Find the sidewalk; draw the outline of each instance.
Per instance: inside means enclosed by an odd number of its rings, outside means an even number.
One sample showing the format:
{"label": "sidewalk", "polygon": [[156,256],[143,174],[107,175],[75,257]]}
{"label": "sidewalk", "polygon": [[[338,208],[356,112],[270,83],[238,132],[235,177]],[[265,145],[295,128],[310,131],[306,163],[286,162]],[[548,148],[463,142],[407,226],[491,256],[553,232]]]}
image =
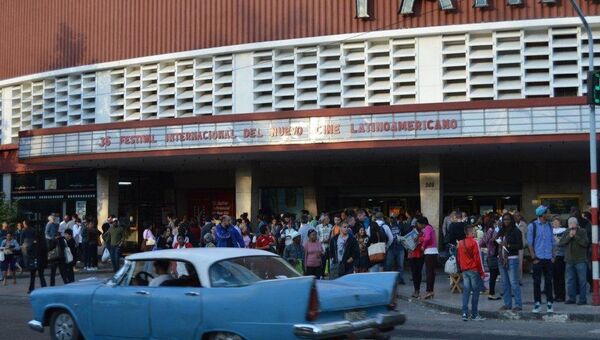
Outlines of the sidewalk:
{"label": "sidewalk", "polygon": [[[545,296],[542,294],[542,313],[536,314],[531,312],[533,305],[533,281],[531,275],[524,275],[521,289],[523,305],[523,312],[515,313],[508,311],[498,311],[503,304],[502,299],[494,301],[488,300],[486,295],[480,295],[478,309],[481,316],[487,318],[514,320],[538,320],[558,322],[574,321],[583,322],[600,322],[600,307],[590,305],[591,301],[591,293],[588,294],[588,305],[580,306],[561,303],[554,303],[554,314],[545,313]],[[435,290],[434,288],[435,297],[429,300],[415,299],[411,296],[414,291],[410,272],[404,274],[405,285],[399,285],[398,293],[403,300],[416,303],[460,316],[462,312],[462,293],[450,293],[450,283],[449,276],[442,271],[438,271],[436,275]],[[496,293],[498,297],[503,290],[502,281],[500,277],[496,285]],[[425,275],[420,289],[423,296],[425,288]]]}
{"label": "sidewalk", "polygon": [[[28,296],[27,292],[29,285],[30,275],[28,271],[24,271],[23,273],[17,276],[17,283],[14,285],[12,277],[8,280],[6,286],[3,286],[0,280],[0,298],[10,298],[28,301]],[[112,267],[110,263],[98,263],[98,271],[92,272],[87,272],[78,266],[78,271],[75,272],[75,282],[84,279],[96,277],[102,279],[111,277],[113,275],[112,271]],[[62,286],[63,282],[57,270],[55,278],[56,286]],[[46,282],[49,286],[50,282],[50,269],[46,268],[45,272]],[[35,285],[36,290],[40,288],[39,278],[36,276]]]}

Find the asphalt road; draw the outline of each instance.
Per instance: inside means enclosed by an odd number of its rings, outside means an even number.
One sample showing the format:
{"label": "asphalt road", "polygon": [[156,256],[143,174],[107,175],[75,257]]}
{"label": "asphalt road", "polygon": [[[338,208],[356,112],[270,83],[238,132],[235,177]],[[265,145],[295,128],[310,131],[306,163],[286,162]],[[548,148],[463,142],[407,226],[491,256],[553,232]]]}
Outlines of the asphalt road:
{"label": "asphalt road", "polygon": [[[560,323],[536,321],[512,321],[490,320],[478,322],[463,322],[458,316],[441,312],[412,304],[406,301],[399,301],[399,309],[407,314],[408,320],[406,324],[396,329],[393,333],[393,339],[445,339],[478,340],[482,339],[489,340],[496,339],[501,340],[520,339],[600,339],[600,323]],[[27,298],[0,296],[0,340],[25,340],[48,339],[48,333],[40,334],[28,329],[26,322],[31,319],[32,314]],[[265,339],[268,339],[268,333],[265,333]]]}

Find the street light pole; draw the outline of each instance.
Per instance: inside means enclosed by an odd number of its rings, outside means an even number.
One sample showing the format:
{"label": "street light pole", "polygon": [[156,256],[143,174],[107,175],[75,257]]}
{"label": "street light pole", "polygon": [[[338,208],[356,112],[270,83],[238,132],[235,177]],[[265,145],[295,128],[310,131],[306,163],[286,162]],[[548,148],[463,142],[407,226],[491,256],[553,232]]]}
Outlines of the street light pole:
{"label": "street light pole", "polygon": [[[598,242],[598,201],[597,178],[597,152],[596,137],[595,104],[590,102],[589,131],[590,160],[591,200],[592,238],[592,263],[593,285],[592,302],[594,306],[600,306],[600,267],[599,262],[600,258]],[[589,71],[594,71],[594,45],[592,31],[583,13],[575,0],[570,0],[571,5],[577,13],[586,31],[587,31],[589,53],[588,51]],[[592,80],[588,77],[588,83]]]}

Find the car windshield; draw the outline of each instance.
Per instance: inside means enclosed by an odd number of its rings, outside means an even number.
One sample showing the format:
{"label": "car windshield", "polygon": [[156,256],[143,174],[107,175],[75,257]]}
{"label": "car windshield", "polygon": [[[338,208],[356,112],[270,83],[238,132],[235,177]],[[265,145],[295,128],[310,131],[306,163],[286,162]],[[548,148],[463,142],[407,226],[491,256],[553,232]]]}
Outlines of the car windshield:
{"label": "car windshield", "polygon": [[263,280],[281,279],[301,276],[294,269],[281,258],[274,256],[251,256],[224,260],[214,263],[210,268],[209,273],[212,287],[236,287],[248,285]]}

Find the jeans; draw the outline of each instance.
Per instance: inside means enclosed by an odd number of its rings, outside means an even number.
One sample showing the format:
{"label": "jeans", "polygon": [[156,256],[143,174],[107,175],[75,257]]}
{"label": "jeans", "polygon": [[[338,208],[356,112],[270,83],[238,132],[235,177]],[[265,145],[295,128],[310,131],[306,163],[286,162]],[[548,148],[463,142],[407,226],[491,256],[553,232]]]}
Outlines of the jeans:
{"label": "jeans", "polygon": [[120,252],[120,247],[116,246],[109,246],[109,250],[111,262],[113,268],[113,272],[117,272],[119,268]]}
{"label": "jeans", "polygon": [[61,261],[57,261],[50,264],[50,287],[55,286],[55,279],[57,268],[63,282],[63,284],[68,284],[69,282],[68,277],[67,279],[66,272],[65,263]]}
{"label": "jeans", "polygon": [[574,264],[568,264],[567,262],[566,268],[568,299],[575,302],[577,293],[577,288],[579,288],[579,303],[587,303],[587,271],[588,267],[586,262],[582,262]]}
{"label": "jeans", "polygon": [[93,268],[98,266],[98,263],[97,244],[93,243],[94,244],[87,243],[83,246],[87,249],[84,253],[84,266],[89,268]]}
{"label": "jeans", "polygon": [[468,306],[470,296],[471,298],[471,316],[474,317],[478,315],[478,302],[482,284],[482,280],[479,274],[479,272],[470,270],[463,272],[463,286],[462,307],[462,311],[465,315],[469,316],[469,311]]}
{"label": "jeans", "polygon": [[553,264],[553,278],[554,298],[558,301],[565,301],[565,267],[564,256],[556,256],[555,261]]}
{"label": "jeans", "polygon": [[503,297],[504,305],[509,308],[513,308],[512,300],[512,296],[514,296],[515,307],[522,308],[522,304],[521,291],[519,280],[519,258],[514,259],[508,259],[508,269],[502,265],[498,265],[501,272],[503,283]]}
{"label": "jeans", "polygon": [[424,263],[424,257],[419,257],[421,258],[412,258],[411,261],[411,268],[413,283],[414,288],[415,292],[419,292],[422,279],[422,271]]}
{"label": "jeans", "polygon": [[400,246],[393,246],[388,249],[386,256],[384,270],[387,271],[392,271],[395,265],[399,273],[398,280],[399,283],[404,283],[403,275],[404,269],[404,261],[405,251],[404,247]]}
{"label": "jeans", "polygon": [[425,260],[426,274],[426,292],[432,293],[434,291],[435,275],[435,270],[437,263],[437,254],[429,254],[424,256]]}
{"label": "jeans", "polygon": [[30,281],[29,290],[30,292],[34,290],[35,286],[35,283],[36,273],[39,278],[40,283],[41,287],[46,287],[47,285],[44,274],[44,268],[39,268],[41,269],[31,269],[30,272]]}
{"label": "jeans", "polygon": [[553,277],[553,264],[551,260],[547,259],[541,259],[537,264],[533,264],[533,273],[534,295],[534,303],[541,303],[541,277],[543,272],[544,277],[545,291],[548,303],[554,303],[552,281]]}
{"label": "jeans", "polygon": [[382,265],[380,264],[376,264],[374,265],[369,268],[369,272],[381,272],[382,270]]}

